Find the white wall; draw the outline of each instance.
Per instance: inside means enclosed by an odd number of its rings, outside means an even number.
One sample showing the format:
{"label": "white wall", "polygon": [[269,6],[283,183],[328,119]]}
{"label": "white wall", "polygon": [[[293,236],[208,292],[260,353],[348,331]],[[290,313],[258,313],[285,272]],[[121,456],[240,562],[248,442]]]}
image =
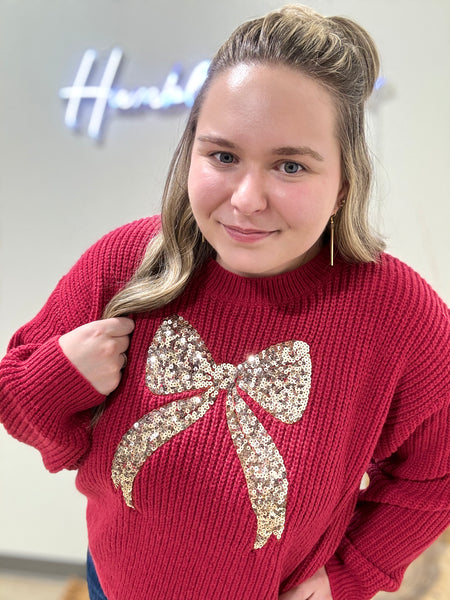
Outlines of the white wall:
{"label": "white wall", "polygon": [[[110,116],[102,145],[87,137],[84,130],[75,135],[64,126],[65,103],[58,97],[58,88],[71,84],[84,50],[94,48],[106,57],[116,44],[124,50],[126,59],[118,81],[126,88],[161,84],[174,62],[181,62],[187,70],[209,55],[240,21],[281,5],[275,0],[229,0],[225,3],[202,0],[171,2],[164,0],[0,0],[0,159],[0,353],[15,330],[36,313],[59,278],[91,243],[115,226],[157,211],[162,184],[169,160],[186,114],[151,114]],[[355,18],[374,35],[383,57],[383,74],[389,82],[370,118],[380,181],[377,193],[383,228],[389,239],[389,250],[420,271],[448,302],[450,298],[450,282],[448,277],[450,211],[446,179],[450,163],[449,142],[450,3],[446,0],[310,0],[313,7],[327,14],[342,14]],[[72,473],[47,474],[37,452],[12,440],[0,429],[0,553],[73,561],[84,560],[86,545],[83,497],[74,490]]]}

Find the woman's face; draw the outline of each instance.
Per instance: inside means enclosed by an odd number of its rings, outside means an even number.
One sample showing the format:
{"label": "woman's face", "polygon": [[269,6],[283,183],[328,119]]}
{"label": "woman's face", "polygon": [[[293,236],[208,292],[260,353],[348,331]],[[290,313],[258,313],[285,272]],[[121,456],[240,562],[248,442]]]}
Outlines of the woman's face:
{"label": "woman's face", "polygon": [[204,99],[200,113],[192,152],[188,183],[189,197],[193,213],[202,234],[216,251],[218,263],[229,271],[246,276],[268,276],[291,270],[313,258],[320,250],[322,234],[332,214],[336,212],[345,191],[341,176],[340,146],[336,137],[336,111],[330,94],[314,80],[288,67],[283,66],[242,64],[225,71],[214,79]]}

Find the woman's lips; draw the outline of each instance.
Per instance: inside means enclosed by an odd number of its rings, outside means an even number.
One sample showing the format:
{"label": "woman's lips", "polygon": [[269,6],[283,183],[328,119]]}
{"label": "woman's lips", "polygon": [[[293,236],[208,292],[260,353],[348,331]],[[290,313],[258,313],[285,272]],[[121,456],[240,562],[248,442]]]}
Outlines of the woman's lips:
{"label": "woman's lips", "polygon": [[272,235],[274,231],[259,230],[253,229],[246,229],[238,227],[223,224],[223,226],[228,235],[234,240],[240,242],[249,243],[258,241],[268,237]]}

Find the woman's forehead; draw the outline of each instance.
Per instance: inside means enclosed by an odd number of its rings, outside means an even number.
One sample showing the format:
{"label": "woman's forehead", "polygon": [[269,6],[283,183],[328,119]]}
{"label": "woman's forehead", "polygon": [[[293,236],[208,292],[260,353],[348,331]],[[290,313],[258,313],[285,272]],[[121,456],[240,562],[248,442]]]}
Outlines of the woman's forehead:
{"label": "woman's forehead", "polygon": [[321,145],[336,141],[336,112],[333,98],[323,86],[301,72],[282,65],[256,65],[240,64],[216,75],[210,84],[200,109],[196,135],[211,135],[226,138],[235,143],[240,139],[252,139],[273,147],[304,145],[306,139],[308,145],[317,144]]}

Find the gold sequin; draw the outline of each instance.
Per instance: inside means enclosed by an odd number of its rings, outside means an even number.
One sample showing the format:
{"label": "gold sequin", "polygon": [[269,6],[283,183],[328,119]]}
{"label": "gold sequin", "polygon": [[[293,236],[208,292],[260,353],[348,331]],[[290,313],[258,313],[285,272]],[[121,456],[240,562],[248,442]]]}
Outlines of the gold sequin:
{"label": "gold sequin", "polygon": [[226,363],[216,365],[197,331],[181,317],[175,314],[161,323],[149,348],[146,370],[146,384],[154,394],[166,395],[191,391],[197,395],[172,402],[147,414],[134,424],[123,437],[117,448],[112,465],[112,478],[115,486],[121,488],[126,504],[133,508],[133,482],[145,461],[161,446],[204,416],[214,403],[220,390],[227,390],[226,416],[230,434],[246,479],[250,502],[257,519],[257,530],[254,549],[263,547],[273,533],[279,540],[284,530],[288,484],[284,461],[271,437],[239,394],[238,389],[243,390],[275,418],[287,424],[297,423],[307,406],[311,381],[311,365],[308,345],[301,341],[289,341],[272,346],[236,366]]}
{"label": "gold sequin", "polygon": [[285,466],[282,458],[273,440],[234,388],[227,399],[227,420],[232,439],[242,466],[246,480],[251,504],[257,519],[257,531],[254,549],[263,547],[272,533],[280,540],[284,527],[288,486]]}

